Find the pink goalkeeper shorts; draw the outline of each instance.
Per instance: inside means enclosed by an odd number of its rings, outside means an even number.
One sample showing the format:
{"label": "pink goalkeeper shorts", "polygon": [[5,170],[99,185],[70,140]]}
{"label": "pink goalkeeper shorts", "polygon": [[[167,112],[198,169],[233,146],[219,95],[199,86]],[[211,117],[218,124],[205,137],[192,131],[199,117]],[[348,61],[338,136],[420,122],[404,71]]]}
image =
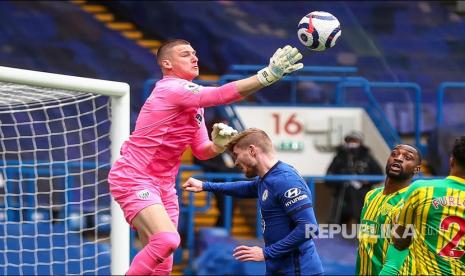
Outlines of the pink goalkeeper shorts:
{"label": "pink goalkeeper shorts", "polygon": [[123,176],[120,174],[110,173],[109,177],[110,191],[113,197],[123,210],[126,221],[135,229],[132,224],[132,221],[140,211],[149,206],[156,204],[162,204],[165,208],[170,218],[175,226],[178,227],[179,209],[178,199],[175,187],[175,177],[164,177],[156,179],[130,176]]}

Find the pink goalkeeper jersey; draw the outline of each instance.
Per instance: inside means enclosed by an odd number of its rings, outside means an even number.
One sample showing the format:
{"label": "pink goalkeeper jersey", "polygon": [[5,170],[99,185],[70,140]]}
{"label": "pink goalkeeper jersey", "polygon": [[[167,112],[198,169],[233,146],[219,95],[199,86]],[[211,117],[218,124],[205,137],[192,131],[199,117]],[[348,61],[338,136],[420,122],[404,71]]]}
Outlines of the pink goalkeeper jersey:
{"label": "pink goalkeeper jersey", "polygon": [[181,161],[181,156],[188,146],[191,146],[194,155],[201,160],[205,143],[210,143],[203,116],[204,112],[203,107],[213,106],[230,103],[242,98],[238,92],[235,83],[230,83],[220,87],[203,87],[189,81],[172,77],[166,77],[157,82],[156,86],[142,108],[138,117],[135,129],[128,140],[123,145],[121,149],[121,157],[113,166],[110,174],[125,175],[125,171],[131,170],[131,175],[138,175],[142,178],[175,177],[178,172]]}

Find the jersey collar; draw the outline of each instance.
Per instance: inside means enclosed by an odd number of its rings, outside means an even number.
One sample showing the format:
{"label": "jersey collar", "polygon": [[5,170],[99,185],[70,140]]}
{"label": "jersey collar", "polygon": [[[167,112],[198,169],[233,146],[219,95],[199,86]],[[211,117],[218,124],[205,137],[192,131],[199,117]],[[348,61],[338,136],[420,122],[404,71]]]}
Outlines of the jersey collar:
{"label": "jersey collar", "polygon": [[268,172],[266,172],[266,174],[261,178],[262,180],[265,179],[268,174],[278,166],[281,162],[279,159],[278,162],[270,168]]}
{"label": "jersey collar", "polygon": [[445,179],[448,179],[458,182],[462,184],[465,184],[465,179],[455,176],[449,176]]}
{"label": "jersey collar", "polygon": [[383,186],[383,190],[380,192],[385,196],[387,196],[399,194],[404,192],[408,189],[410,185],[407,186],[401,189],[396,191],[396,192],[389,194],[384,194],[384,189],[385,189]]}

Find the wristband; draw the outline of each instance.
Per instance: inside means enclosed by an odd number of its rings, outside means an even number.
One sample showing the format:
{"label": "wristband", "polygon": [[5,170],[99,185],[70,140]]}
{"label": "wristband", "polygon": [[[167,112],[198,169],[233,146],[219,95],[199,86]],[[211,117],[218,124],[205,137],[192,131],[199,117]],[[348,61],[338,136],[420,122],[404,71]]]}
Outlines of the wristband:
{"label": "wristband", "polygon": [[260,83],[264,86],[268,86],[278,81],[278,78],[274,76],[269,68],[270,67],[266,67],[257,72],[257,76]]}

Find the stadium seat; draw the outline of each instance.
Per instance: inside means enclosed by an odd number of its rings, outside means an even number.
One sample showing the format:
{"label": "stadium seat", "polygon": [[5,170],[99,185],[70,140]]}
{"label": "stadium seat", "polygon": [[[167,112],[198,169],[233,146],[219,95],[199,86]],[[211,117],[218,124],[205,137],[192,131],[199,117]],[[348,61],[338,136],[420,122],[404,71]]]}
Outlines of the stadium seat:
{"label": "stadium seat", "polygon": [[232,241],[230,242],[210,244],[208,248],[202,252],[200,256],[194,261],[194,270],[199,275],[265,275],[265,262],[241,262],[234,259],[233,255],[233,250],[237,245],[237,241]]}
{"label": "stadium seat", "polygon": [[81,215],[80,213],[74,212],[72,213],[70,213],[66,218],[67,226],[68,226],[70,230],[77,231],[79,231],[83,229],[88,227],[86,217]]}
{"label": "stadium seat", "polygon": [[41,221],[50,221],[51,217],[51,213],[50,210],[40,209],[34,209],[30,210],[26,210],[25,216],[25,220],[28,221],[38,222]]}
{"label": "stadium seat", "polygon": [[111,229],[111,214],[108,212],[98,212],[94,221],[95,221],[96,225],[95,224],[98,233],[101,234],[109,234]]}
{"label": "stadium seat", "polygon": [[[41,71],[128,82],[135,94],[141,93],[144,80],[161,74],[156,69],[153,53],[148,50],[139,46],[113,30],[107,28],[92,16],[83,11],[76,5],[70,2],[32,2],[27,5],[16,2],[0,2],[0,21],[4,25],[8,23],[9,32],[0,32],[0,41],[3,41],[6,51],[0,51],[0,57],[3,66],[8,66]],[[140,97],[134,97],[131,101],[134,112],[140,109]],[[81,27],[79,32],[74,31],[77,25]],[[34,43],[24,43],[24,41],[34,41]]]}
{"label": "stadium seat", "polygon": [[224,228],[212,227],[207,227],[205,228],[200,228],[197,237],[198,245],[197,250],[198,256],[195,260],[194,265],[194,269],[198,275],[261,275],[265,273],[265,266],[264,262],[240,262],[234,259],[233,255],[233,249],[240,244],[246,244],[251,246],[256,245],[262,245],[261,242],[254,240],[244,240],[239,243],[236,239],[232,238]]}
{"label": "stadium seat", "polygon": [[234,239],[231,237],[225,228],[217,227],[206,227],[199,229],[198,233],[196,237],[195,251],[197,256],[202,253],[202,251],[206,250],[210,245],[218,243],[235,243]]}
{"label": "stadium seat", "polygon": [[243,275],[243,269],[241,264],[238,260],[237,262],[232,255],[236,244],[228,243],[212,243],[206,248],[194,262],[194,269],[198,275]]}
{"label": "stadium seat", "polygon": [[4,223],[5,222],[7,218],[6,213],[4,210],[5,210],[5,207],[1,205],[0,206],[0,223]]}
{"label": "stadium seat", "polygon": [[101,274],[106,275],[110,274],[110,265],[111,261],[110,250],[110,243],[98,243],[96,244],[84,244],[82,257],[83,259],[83,267],[85,274],[90,275]]}

